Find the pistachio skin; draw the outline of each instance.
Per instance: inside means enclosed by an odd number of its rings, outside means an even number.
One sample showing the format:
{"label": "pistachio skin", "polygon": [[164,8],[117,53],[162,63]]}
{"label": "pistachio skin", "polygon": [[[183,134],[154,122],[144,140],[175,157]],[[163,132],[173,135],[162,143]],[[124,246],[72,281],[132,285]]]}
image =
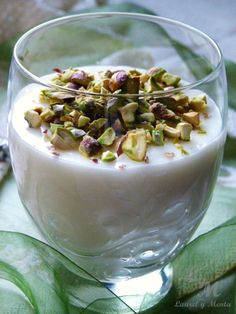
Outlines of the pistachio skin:
{"label": "pistachio skin", "polygon": [[82,86],[87,87],[90,81],[87,73],[83,71],[77,71],[79,72],[75,72],[71,77],[71,81],[74,83],[78,84]]}
{"label": "pistachio skin", "polygon": [[97,154],[101,148],[101,146],[97,140],[89,136],[85,136],[80,144],[79,149],[80,152],[87,157],[89,157],[93,156]]}

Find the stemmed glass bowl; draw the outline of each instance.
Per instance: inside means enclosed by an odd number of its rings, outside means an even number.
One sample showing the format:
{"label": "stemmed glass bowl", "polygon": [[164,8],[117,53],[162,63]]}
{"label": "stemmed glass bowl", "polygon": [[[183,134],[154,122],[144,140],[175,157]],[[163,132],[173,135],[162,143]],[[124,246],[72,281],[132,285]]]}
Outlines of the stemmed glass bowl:
{"label": "stemmed glass bowl", "polygon": [[[13,169],[20,197],[25,207],[49,243],[99,279],[112,287],[117,284],[145,278],[154,284],[157,294],[162,298],[171,287],[172,273],[170,262],[189,240],[209,206],[222,157],[226,128],[227,105],[225,72],[221,52],[213,40],[203,33],[187,25],[169,19],[141,14],[123,13],[94,13],[62,17],[42,24],[30,30],[19,39],[14,50],[9,80],[9,144]],[[63,155],[57,156],[42,148],[35,130],[29,132],[20,107],[23,102],[37,105],[37,90],[55,88],[60,91],[91,97],[115,98],[129,99],[133,97],[137,103],[143,99],[143,94],[130,95],[124,94],[95,94],[60,86],[53,86],[47,77],[55,69],[94,67],[101,69],[130,68],[144,71],[152,67],[161,67],[172,73],[181,76],[183,84],[176,88],[156,92],[157,97],[167,97],[180,93],[190,94],[197,91],[205,94],[219,113],[220,122],[212,125],[217,131],[215,137],[199,150],[183,158],[170,158],[167,162],[151,160],[148,164],[131,161],[127,163],[122,159],[114,165],[101,165],[91,161],[81,161],[80,157],[70,160]]]}

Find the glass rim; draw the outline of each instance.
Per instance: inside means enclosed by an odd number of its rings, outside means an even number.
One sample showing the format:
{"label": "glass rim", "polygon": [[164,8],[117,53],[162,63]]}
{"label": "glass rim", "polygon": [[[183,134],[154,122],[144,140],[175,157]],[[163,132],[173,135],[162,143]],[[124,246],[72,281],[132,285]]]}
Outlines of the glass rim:
{"label": "glass rim", "polygon": [[[202,31],[196,28],[182,22],[173,19],[147,14],[136,13],[118,12],[103,12],[85,13],[69,15],[53,19],[50,20],[37,25],[26,32],[17,40],[13,50],[13,59],[21,72],[35,82],[46,87],[62,90],[76,95],[91,96],[118,97],[144,97],[164,95],[167,94],[180,92],[194,88],[211,80],[223,65],[223,58],[221,50],[217,44],[212,38]],[[168,90],[155,91],[151,93],[135,94],[114,94],[110,93],[106,94],[85,91],[81,91],[57,85],[50,82],[46,82],[41,78],[25,68],[18,55],[18,51],[23,43],[33,35],[44,28],[49,28],[64,24],[69,21],[71,22],[88,18],[113,17],[113,16],[128,17],[140,20],[154,22],[160,22],[177,26],[181,28],[186,29],[195,33],[206,40],[217,53],[218,61],[216,65],[209,74],[200,79],[188,84]]]}

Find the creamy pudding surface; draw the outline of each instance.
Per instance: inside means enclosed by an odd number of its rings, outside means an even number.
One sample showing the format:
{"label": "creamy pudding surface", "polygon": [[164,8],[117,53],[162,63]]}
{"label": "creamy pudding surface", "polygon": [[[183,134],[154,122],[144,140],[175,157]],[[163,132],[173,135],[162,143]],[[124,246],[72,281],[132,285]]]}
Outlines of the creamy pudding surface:
{"label": "creamy pudding surface", "polygon": [[[39,101],[39,94],[43,87],[35,84],[29,84],[19,93],[12,108],[9,124],[9,141],[13,168],[21,199],[35,221],[50,242],[100,279],[128,278],[134,271],[136,276],[142,274],[141,266],[155,269],[169,261],[189,239],[208,207],[221,159],[225,135],[222,131],[222,119],[218,108],[212,99],[206,95],[207,109],[199,113],[201,126],[191,129],[190,140],[179,140],[166,136],[163,145],[148,145],[145,157],[142,161],[133,160],[128,153],[115,154],[115,160],[105,161],[99,158],[88,158],[75,149],[63,150],[50,143],[50,131],[45,123],[38,128],[30,128],[28,122],[23,118],[26,112],[38,106],[47,106]],[[202,92],[198,90],[191,90],[184,93],[190,98],[198,97]],[[85,70],[95,73],[104,69],[86,66]]]}

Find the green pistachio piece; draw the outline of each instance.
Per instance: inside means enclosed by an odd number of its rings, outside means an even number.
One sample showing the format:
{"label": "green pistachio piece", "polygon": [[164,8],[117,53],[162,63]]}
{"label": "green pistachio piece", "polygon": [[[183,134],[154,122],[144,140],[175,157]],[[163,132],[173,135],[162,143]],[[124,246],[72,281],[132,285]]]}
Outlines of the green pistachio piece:
{"label": "green pistachio piece", "polygon": [[135,69],[131,70],[129,70],[128,73],[131,77],[136,76],[140,76],[142,73]]}
{"label": "green pistachio piece", "polygon": [[147,72],[148,75],[152,77],[157,81],[161,82],[161,79],[164,73],[166,73],[166,70],[162,68],[154,67],[150,69]]}
{"label": "green pistachio piece", "polygon": [[176,94],[171,97],[176,101],[177,106],[184,106],[188,105],[189,101],[189,97],[186,95],[182,93],[178,93],[180,94]]}
{"label": "green pistachio piece", "polygon": [[107,119],[105,118],[100,118],[96,120],[94,120],[94,121],[90,123],[89,128],[89,130],[94,130],[94,129],[98,130],[102,128],[107,123]]}
{"label": "green pistachio piece", "polygon": [[72,118],[72,122],[75,124],[79,123],[78,122],[78,120],[81,114],[78,110],[72,110],[69,114]]}
{"label": "green pistachio piece", "polygon": [[166,125],[163,123],[157,122],[156,127],[157,130],[159,130],[163,131]]}
{"label": "green pistachio piece", "polygon": [[112,127],[108,127],[110,128],[107,128],[104,132],[97,140],[101,145],[105,145],[107,146],[112,145],[116,137],[116,134]]}
{"label": "green pistachio piece", "polygon": [[62,128],[66,126],[63,126],[63,124],[50,123],[50,130],[52,134],[55,132],[57,128]]}
{"label": "green pistachio piece", "polygon": [[136,129],[138,130],[128,132],[127,137],[124,141],[122,145],[122,149],[125,154],[131,159],[137,161],[142,161],[145,159],[147,148],[146,135],[146,131],[143,129]]}
{"label": "green pistachio piece", "polygon": [[25,112],[24,117],[25,119],[28,123],[29,127],[34,128],[39,128],[41,126],[42,122],[42,120],[38,112],[37,112],[33,110],[29,110]]}
{"label": "green pistachio piece", "polygon": [[175,113],[169,109],[167,109],[167,107],[161,103],[159,102],[155,102],[157,103],[153,103],[150,107],[151,112],[154,114],[157,119],[173,119],[175,117]]}
{"label": "green pistachio piece", "polygon": [[140,115],[139,116],[140,121],[147,121],[153,123],[156,121],[155,116],[152,112],[146,112],[148,113],[144,113]]}
{"label": "green pistachio piece", "polygon": [[52,79],[53,84],[60,86],[65,86],[66,88],[66,84],[63,82],[62,82],[60,77],[56,77]]}
{"label": "green pistachio piece", "polygon": [[150,130],[146,130],[146,140],[147,144],[151,144],[152,142],[152,138],[151,131]]}
{"label": "green pistachio piece", "polygon": [[192,129],[192,125],[190,123],[186,122],[181,122],[177,125],[176,129],[180,131],[180,138],[183,140],[188,141],[190,140],[190,136]]}
{"label": "green pistachio piece", "polygon": [[135,112],[138,108],[138,103],[134,102],[132,102],[120,108],[119,109],[120,112],[123,120],[126,123],[131,123],[135,121]]}
{"label": "green pistachio piece", "polygon": [[187,112],[189,113],[184,113],[183,115],[183,119],[188,122],[192,124],[192,125],[196,127],[199,126],[200,122],[200,117],[198,112]]}
{"label": "green pistachio piece", "polygon": [[115,160],[116,158],[115,154],[113,152],[109,151],[105,151],[105,153],[104,151],[101,157],[101,160],[106,162],[110,162]]}
{"label": "green pistachio piece", "polygon": [[177,76],[167,72],[163,74],[162,78],[162,82],[166,84],[168,86],[174,86],[174,87],[178,86],[179,81],[180,83],[181,78],[178,76]]}
{"label": "green pistachio piece", "polygon": [[39,95],[39,102],[42,103],[51,105],[59,103],[63,103],[63,100],[61,99],[53,98],[50,96],[48,96],[48,94],[49,90],[42,90]]}
{"label": "green pistachio piece", "polygon": [[56,128],[56,129],[51,138],[50,142],[56,147],[63,150],[72,149],[76,147],[78,145],[77,142],[72,134],[68,129],[62,128]]}
{"label": "green pistachio piece", "polygon": [[99,142],[95,139],[91,137],[86,135],[81,142],[79,148],[80,153],[87,157],[89,157],[93,156],[97,154],[101,148],[101,146]]}
{"label": "green pistachio piece", "polygon": [[98,118],[103,117],[105,113],[105,109],[101,102],[98,100],[91,97],[79,97],[74,101],[75,105],[79,107],[78,109],[84,113],[84,115],[88,117],[92,120],[94,120]]}
{"label": "green pistachio piece", "polygon": [[51,90],[42,90],[40,94],[40,101],[43,102],[50,104],[55,104],[61,102],[62,102],[66,99],[72,99],[76,97],[72,94],[68,92],[63,91]]}
{"label": "green pistachio piece", "polygon": [[45,108],[40,115],[41,119],[46,122],[50,122],[55,115],[54,111],[48,108]]}
{"label": "green pistachio piece", "polygon": [[74,123],[71,121],[65,121],[64,124],[65,129],[66,128],[70,128],[74,126]]}
{"label": "green pistachio piece", "polygon": [[146,99],[141,99],[140,101],[139,99],[138,107],[138,111],[141,113],[146,113],[150,112],[150,106],[148,102],[149,101],[144,100]]}
{"label": "green pistachio piece", "polygon": [[86,126],[90,121],[90,118],[85,116],[81,115],[78,120],[78,125],[77,123],[78,128],[82,128]]}
{"label": "green pistachio piece", "polygon": [[193,97],[191,100],[189,105],[191,109],[192,109],[198,112],[202,112],[206,109],[207,105],[207,99],[205,95],[199,95],[201,96]]}
{"label": "green pistachio piece", "polygon": [[177,102],[174,97],[170,96],[161,96],[163,97],[158,97],[157,100],[158,102],[163,104],[164,105],[169,109],[175,110],[176,109],[178,105]]}
{"label": "green pistachio piece", "polygon": [[169,126],[165,125],[164,129],[164,133],[167,137],[172,138],[179,138],[180,136],[180,131],[176,129]]}
{"label": "green pistachio piece", "polygon": [[97,83],[92,86],[88,89],[87,90],[91,92],[97,93],[101,93],[101,83],[99,83],[101,82]]}
{"label": "green pistachio piece", "polygon": [[83,97],[77,97],[75,100],[74,104],[75,102],[75,104],[78,108],[80,110],[84,112],[86,109],[87,104],[87,100]]}
{"label": "green pistachio piece", "polygon": [[75,72],[75,70],[70,68],[70,69],[65,70],[60,76],[60,80],[65,83],[69,83],[67,82],[71,81],[72,74],[73,75]]}
{"label": "green pistachio piece", "polygon": [[141,75],[140,78],[140,83],[142,87],[143,87],[146,82],[147,82],[150,77],[147,73],[145,73]]}
{"label": "green pistachio piece", "polygon": [[156,91],[163,90],[163,87],[158,83],[156,81],[154,77],[150,77],[146,83],[144,85],[145,90],[147,93],[151,93]]}
{"label": "green pistachio piece", "polygon": [[156,130],[152,130],[152,143],[159,146],[163,146],[164,144],[164,137],[163,130],[159,130],[155,129]]}

